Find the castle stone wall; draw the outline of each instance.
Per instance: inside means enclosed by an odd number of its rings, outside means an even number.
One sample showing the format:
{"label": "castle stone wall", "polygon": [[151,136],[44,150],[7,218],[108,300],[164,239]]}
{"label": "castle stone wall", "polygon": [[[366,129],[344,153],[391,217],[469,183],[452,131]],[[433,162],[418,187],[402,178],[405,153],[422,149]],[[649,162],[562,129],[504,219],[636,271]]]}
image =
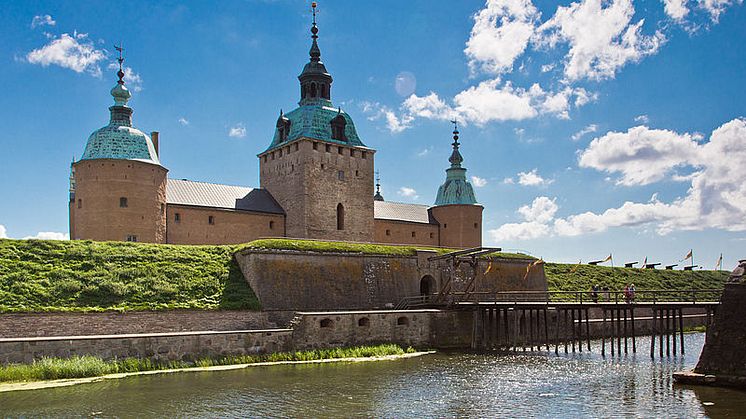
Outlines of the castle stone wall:
{"label": "castle stone wall", "polygon": [[452,248],[464,248],[477,247],[482,245],[482,217],[483,207],[480,205],[445,205],[432,207],[430,210],[432,215],[438,222],[440,226],[440,246]]}
{"label": "castle stone wall", "polygon": [[437,225],[380,219],[374,219],[374,242],[379,243],[408,244],[432,246],[436,247],[439,246],[439,229]]}
{"label": "castle stone wall", "polygon": [[[173,244],[232,244],[245,243],[263,237],[283,237],[285,232],[285,219],[283,215],[250,212],[168,204],[167,209],[167,242]],[[213,224],[209,223],[209,216],[213,217]],[[176,214],[179,214],[179,222],[176,221]]]}

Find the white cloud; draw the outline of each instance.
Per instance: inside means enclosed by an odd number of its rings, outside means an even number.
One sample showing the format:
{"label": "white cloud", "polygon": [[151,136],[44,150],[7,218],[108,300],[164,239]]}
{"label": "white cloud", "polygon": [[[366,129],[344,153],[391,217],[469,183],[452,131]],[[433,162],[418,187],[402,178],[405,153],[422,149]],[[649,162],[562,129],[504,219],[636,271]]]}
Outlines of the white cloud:
{"label": "white cloud", "polygon": [[476,187],[482,187],[486,186],[488,182],[487,179],[476,176],[471,176],[471,180],[472,184]]}
{"label": "white cloud", "polygon": [[536,197],[531,205],[524,205],[518,209],[518,213],[522,215],[526,221],[533,221],[541,223],[546,223],[553,219],[558,209],[556,202],[556,198],[550,199],[544,196]]}
{"label": "white cloud", "polygon": [[428,155],[432,150],[432,148],[431,147],[427,147],[416,153],[417,157],[424,157]]}
{"label": "white cloud", "polygon": [[577,141],[587,134],[596,132],[598,128],[596,124],[590,124],[577,132],[571,136],[572,141]]}
{"label": "white cloud", "polygon": [[488,72],[497,74],[512,70],[514,61],[523,54],[529,43],[540,14],[530,0],[487,0],[486,7],[477,13],[474,17],[474,25],[464,51],[469,58],[469,64],[473,72],[478,68]]}
{"label": "white cloud", "polygon": [[551,184],[554,180],[547,180],[542,177],[538,174],[538,170],[536,168],[528,172],[519,172],[517,176],[518,176],[518,184],[525,186],[538,186]]}
{"label": "white cloud", "polygon": [[401,187],[397,192],[397,194],[403,197],[408,198],[415,200],[419,198],[419,197],[416,190],[412,188],[408,187]]}
{"label": "white cloud", "polygon": [[556,65],[553,63],[549,64],[543,65],[541,67],[541,72],[544,73],[551,71],[555,68]]}
{"label": "white cloud", "polygon": [[616,132],[610,132],[599,138],[594,139],[580,155],[579,160],[579,167],[592,168],[609,173],[621,173],[621,177],[616,183],[627,186],[648,184],[659,181],[668,175],[678,166],[691,165],[697,165],[701,158],[699,146],[691,134],[680,134],[667,130],[650,129],[645,126],[637,126],[629,129],[626,133]]}
{"label": "white cloud", "polygon": [[649,123],[649,119],[648,115],[644,114],[640,115],[639,115],[634,118],[634,121],[640,123],[645,124]]}
{"label": "white cloud", "polygon": [[[741,164],[746,158],[746,119],[734,119],[715,129],[710,136],[709,142],[699,145],[694,134],[677,134],[670,131],[659,130],[656,135],[663,135],[661,142],[671,148],[671,154],[679,156],[680,160],[676,165],[688,165],[697,170],[687,178],[692,182],[685,196],[677,198],[669,203],[660,201],[656,193],[646,203],[626,202],[616,208],[610,208],[600,213],[586,212],[555,219],[556,207],[547,203],[547,198],[518,210],[527,222],[507,224],[490,232],[495,240],[534,238],[547,234],[559,236],[575,236],[606,231],[611,228],[653,226],[660,235],[676,231],[701,230],[710,228],[731,231],[746,231],[746,165]],[[671,160],[654,168],[650,174],[642,175],[638,169],[642,165],[650,164],[651,155],[667,154],[658,148],[643,153],[633,146],[633,156],[626,156],[621,160],[633,168],[627,173],[625,168],[618,168],[636,184],[641,184],[651,179],[662,179],[671,168]],[[607,141],[617,141],[624,145],[628,144],[625,136],[606,134]],[[590,145],[586,151],[598,146]],[[633,132],[643,126],[628,130]],[[694,148],[695,152],[691,153],[689,148]],[[599,165],[597,170],[605,170]],[[612,167],[617,168],[615,160]]]}
{"label": "white cloud", "polygon": [[686,16],[689,12],[687,5],[688,0],[663,0],[665,13],[674,20],[678,21],[682,21]]}
{"label": "white cloud", "polygon": [[26,55],[26,59],[29,63],[38,64],[44,67],[51,65],[57,65],[61,67],[70,69],[78,73],[87,72],[97,77],[101,76],[101,70],[97,63],[105,59],[106,55],[104,51],[96,49],[92,42],[87,38],[87,34],[81,34],[75,33],[71,36],[65,33],[58,38],[52,38],[48,44],[38,49],[34,49]]}
{"label": "white cloud", "polygon": [[386,123],[387,129],[392,133],[399,133],[411,127],[412,117],[408,115],[397,116],[395,112],[392,109],[377,102],[371,102],[365,101],[361,103],[362,112],[369,114],[368,120],[374,121],[383,119]]}
{"label": "white cloud", "polygon": [[509,177],[508,177],[504,179],[502,183],[505,184],[514,184],[515,182],[513,178]]}
{"label": "white cloud", "polygon": [[246,129],[243,123],[239,123],[234,126],[230,128],[228,134],[230,137],[237,138],[244,138],[246,135]]}
{"label": "white cloud", "polygon": [[[123,81],[124,80],[126,85],[133,91],[138,92],[142,90],[142,80],[141,76],[137,73],[130,67],[124,65],[123,69],[124,73]],[[106,67],[111,70],[116,70],[119,68],[119,64],[116,62],[112,62]]]}
{"label": "white cloud", "polygon": [[524,205],[518,209],[518,213],[522,215],[525,221],[518,223],[510,223],[504,224],[498,228],[488,231],[494,241],[523,240],[528,240],[543,237],[547,237],[551,235],[551,228],[547,223],[552,219],[558,208],[555,202],[557,200],[542,196],[534,199],[531,205]]}
{"label": "white cloud", "polygon": [[191,122],[184,117],[180,117],[178,120],[179,123],[183,126],[188,126],[190,123]]}
{"label": "white cloud", "polygon": [[708,12],[713,22],[717,23],[721,14],[729,7],[735,4],[742,4],[743,0],[697,0],[699,7]]}
{"label": "white cloud", "polygon": [[1,224],[0,225],[0,239],[7,238],[7,231],[5,226]]}
{"label": "white cloud", "polygon": [[29,236],[22,238],[25,239],[52,240],[69,240],[69,233],[53,232],[40,232],[33,236]]}
{"label": "white cloud", "polygon": [[582,0],[566,6],[559,6],[554,16],[539,27],[536,39],[538,44],[552,48],[564,43],[568,44],[569,50],[565,58],[564,76],[570,81],[585,79],[599,80],[614,77],[617,71],[629,62],[636,62],[645,56],[655,54],[666,38],[660,31],[652,35],[644,35],[641,30],[644,20],[633,23],[632,20],[635,10],[631,0]]}
{"label": "white cloud", "polygon": [[50,15],[46,14],[47,15],[37,15],[33,17],[31,24],[31,29],[41,26],[55,26],[56,22]]}

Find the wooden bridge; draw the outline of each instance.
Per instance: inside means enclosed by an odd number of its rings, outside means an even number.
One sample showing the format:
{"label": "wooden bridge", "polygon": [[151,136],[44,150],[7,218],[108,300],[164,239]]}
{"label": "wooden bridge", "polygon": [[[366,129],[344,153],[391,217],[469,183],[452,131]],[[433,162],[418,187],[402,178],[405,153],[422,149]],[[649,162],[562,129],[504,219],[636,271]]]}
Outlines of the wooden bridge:
{"label": "wooden bridge", "polygon": [[637,336],[650,335],[650,355],[669,356],[684,353],[684,329],[686,320],[692,317],[702,318],[708,326],[719,303],[722,290],[714,289],[695,290],[637,290],[633,299],[628,299],[621,290],[595,293],[587,291],[532,292],[453,292],[414,297],[403,300],[396,308],[427,307],[469,311],[473,312],[472,348],[476,350],[524,351],[543,350],[560,353],[591,351],[591,339],[601,339],[601,355],[619,355],[637,352]]}

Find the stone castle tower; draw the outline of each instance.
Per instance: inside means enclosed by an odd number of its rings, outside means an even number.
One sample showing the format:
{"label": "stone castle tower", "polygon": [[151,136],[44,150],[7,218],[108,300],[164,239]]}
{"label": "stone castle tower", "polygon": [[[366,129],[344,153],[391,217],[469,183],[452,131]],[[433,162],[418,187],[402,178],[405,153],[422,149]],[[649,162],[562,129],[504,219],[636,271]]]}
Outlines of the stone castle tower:
{"label": "stone castle tower", "polygon": [[161,243],[166,242],[166,183],[167,169],[160,165],[158,153],[158,133],[153,133],[152,139],[132,126],[132,109],[127,104],[131,96],[123,80],[124,74],[121,67],[123,60],[120,54],[119,63],[118,82],[111,91],[115,104],[109,108],[111,116],[108,125],[92,133],[88,139],[82,158],[71,165],[69,210],[71,239],[84,239],[104,241],[138,241]]}
{"label": "stone castle tower", "polygon": [[482,218],[483,206],[477,203],[474,191],[466,176],[466,168],[462,167],[463,158],[459,150],[459,130],[455,127],[453,133],[453,150],[449,160],[451,164],[450,168],[446,169],[446,181],[439,188],[435,204],[430,209],[430,213],[439,222],[440,246],[447,247],[477,247],[482,245]]}
{"label": "stone castle tower", "polygon": [[286,212],[286,236],[296,238],[310,238],[369,242],[373,240],[374,220],[373,192],[374,150],[366,147],[358,136],[352,120],[348,114],[333,105],[331,99],[332,77],[321,60],[314,7],[314,18],[311,30],[312,36],[310,59],[299,76],[301,97],[298,108],[285,114],[281,111],[277,121],[275,134],[268,149],[258,155],[260,166],[260,186],[267,189]]}

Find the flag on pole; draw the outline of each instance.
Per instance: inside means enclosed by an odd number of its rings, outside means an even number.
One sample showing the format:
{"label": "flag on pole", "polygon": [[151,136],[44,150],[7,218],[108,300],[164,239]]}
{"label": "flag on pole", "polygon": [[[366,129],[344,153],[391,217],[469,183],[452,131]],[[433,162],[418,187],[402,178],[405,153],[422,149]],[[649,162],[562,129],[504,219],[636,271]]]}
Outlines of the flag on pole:
{"label": "flag on pole", "polygon": [[578,269],[582,263],[582,260],[580,260],[577,265],[575,265],[572,269],[571,267],[570,273],[575,273]]}
{"label": "flag on pole", "polygon": [[491,257],[487,268],[484,273],[484,275],[486,275],[491,271],[492,267],[492,260]]}
{"label": "flag on pole", "polygon": [[610,253],[608,257],[603,260],[602,263],[605,262],[612,260],[612,254]]}
{"label": "flag on pole", "polygon": [[528,263],[526,273],[524,276],[524,280],[528,280],[528,276],[533,267],[544,263],[545,262],[541,259],[539,259],[529,264]]}
{"label": "flag on pole", "polygon": [[721,252],[720,256],[717,261],[716,266],[716,270],[722,270],[722,261],[723,257]]}
{"label": "flag on pole", "polygon": [[693,253],[691,249],[690,250],[682,261],[685,260],[691,259],[693,257]]}
{"label": "flag on pole", "polygon": [[645,267],[647,264],[647,256],[646,256],[642,264],[642,268],[646,268]]}

